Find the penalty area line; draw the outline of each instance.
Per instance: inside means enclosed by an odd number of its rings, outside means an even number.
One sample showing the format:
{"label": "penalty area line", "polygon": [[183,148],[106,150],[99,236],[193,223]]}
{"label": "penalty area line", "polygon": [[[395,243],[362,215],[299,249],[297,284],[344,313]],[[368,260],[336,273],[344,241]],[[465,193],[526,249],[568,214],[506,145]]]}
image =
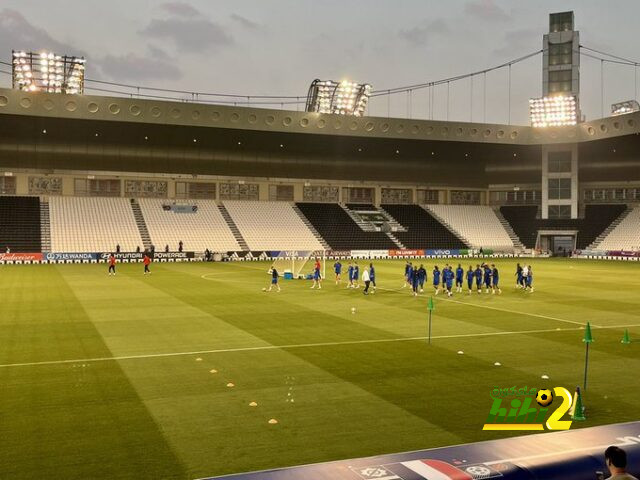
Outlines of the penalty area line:
{"label": "penalty area line", "polygon": [[[102,357],[78,359],[43,361],[6,364],[0,364],[0,368],[58,365],[81,363],[90,363],[160,358],[176,357],[207,354],[227,353],[292,349],[369,344],[400,342],[421,341],[428,340],[427,335],[417,337],[407,337],[329,342],[323,342],[299,344],[273,345],[190,351],[108,357]],[[443,335],[433,335],[431,339],[447,339],[500,336],[576,331],[581,330],[580,328],[556,328],[554,329],[545,329],[475,333]],[[639,327],[640,323],[635,325],[618,325],[597,327],[601,329],[609,329],[633,327]]]}

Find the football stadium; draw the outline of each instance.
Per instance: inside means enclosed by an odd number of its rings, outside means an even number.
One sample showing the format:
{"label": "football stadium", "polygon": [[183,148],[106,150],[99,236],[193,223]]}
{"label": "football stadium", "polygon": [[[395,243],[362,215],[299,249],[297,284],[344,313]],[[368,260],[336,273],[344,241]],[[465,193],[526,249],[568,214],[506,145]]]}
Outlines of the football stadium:
{"label": "football stadium", "polygon": [[[608,45],[606,39],[624,32],[580,30],[581,15],[559,2],[531,16],[534,42],[515,40],[488,65],[463,65],[444,55],[429,62],[451,63],[451,74],[386,89],[376,88],[376,78],[356,78],[346,66],[338,78],[325,75],[324,55],[313,60],[319,79],[303,77],[306,94],[270,95],[269,81],[293,67],[275,64],[252,79],[260,95],[215,90],[190,91],[157,81],[109,77],[99,49],[72,50],[15,8],[0,9],[0,479],[214,479],[254,480],[627,479],[640,475],[640,124],[638,62]],[[159,4],[165,15],[138,32],[161,42],[171,25],[190,25],[188,40],[219,24],[206,19],[204,2]],[[448,4],[473,19],[512,22],[517,3],[482,0]],[[401,30],[403,38],[419,42],[459,35],[434,22],[423,30]],[[268,40],[264,24],[233,14],[238,27]]]}

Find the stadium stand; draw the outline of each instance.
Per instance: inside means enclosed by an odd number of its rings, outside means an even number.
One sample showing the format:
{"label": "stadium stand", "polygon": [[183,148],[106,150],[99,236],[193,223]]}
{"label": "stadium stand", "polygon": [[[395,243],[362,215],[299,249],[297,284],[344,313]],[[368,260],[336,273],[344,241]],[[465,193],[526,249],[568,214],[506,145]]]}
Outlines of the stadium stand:
{"label": "stadium stand", "polygon": [[538,206],[504,206],[500,208],[501,214],[505,217],[524,245],[528,248],[535,248],[539,230],[577,230],[576,249],[584,249],[590,244],[626,209],[626,205],[586,205],[584,218],[578,219],[537,219]]}
{"label": "stadium stand", "polygon": [[115,250],[116,245],[120,245],[122,251],[134,251],[139,245],[142,249],[143,244],[130,205],[130,200],[125,198],[79,197],[53,197],[49,199],[51,230],[51,247],[53,252],[107,252]]}
{"label": "stadium stand", "polygon": [[640,207],[636,207],[625,212],[626,216],[605,236],[603,240],[593,245],[593,249],[603,250],[640,251]]}
{"label": "stadium stand", "polygon": [[427,205],[426,208],[461,238],[472,248],[492,249],[498,251],[514,251],[515,245],[494,211],[490,206],[450,205]]}
{"label": "stadium stand", "polygon": [[428,248],[439,249],[460,249],[469,247],[464,242],[444,226],[426,210],[418,205],[403,205],[392,204],[388,205],[382,205],[381,208],[406,228],[407,232],[394,232],[394,234],[402,243],[406,248],[413,249],[424,249]]}
{"label": "stadium stand", "polygon": [[14,253],[22,252],[25,253],[41,252],[40,199],[37,197],[4,196],[0,198],[0,248],[3,253],[8,248]]}
{"label": "stadium stand", "polygon": [[201,200],[186,202],[186,206],[198,206],[195,211],[188,213],[179,213],[162,207],[172,204],[168,200],[143,198],[138,200],[152,243],[157,250],[162,250],[168,244],[170,251],[177,251],[179,242],[182,241],[184,250],[202,252],[206,249],[222,252],[240,250],[238,243],[219,210],[214,200]]}
{"label": "stadium stand", "polygon": [[341,205],[330,203],[296,203],[299,209],[329,245],[335,250],[366,249],[370,250],[385,249],[394,249],[399,248],[388,236],[380,232],[364,232],[349,215]]}
{"label": "stadium stand", "polygon": [[270,250],[324,250],[323,246],[304,222],[290,203],[274,201],[234,201],[223,202],[226,208],[250,249],[259,251]]}

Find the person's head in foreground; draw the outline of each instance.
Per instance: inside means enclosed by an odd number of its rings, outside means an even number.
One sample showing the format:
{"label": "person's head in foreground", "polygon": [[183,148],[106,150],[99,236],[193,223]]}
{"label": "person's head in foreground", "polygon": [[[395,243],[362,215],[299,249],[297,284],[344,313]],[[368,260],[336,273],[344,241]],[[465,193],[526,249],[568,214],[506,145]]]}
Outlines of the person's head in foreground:
{"label": "person's head in foreground", "polygon": [[606,449],[604,454],[605,458],[605,463],[611,474],[609,479],[616,480],[638,480],[634,477],[626,472],[627,458],[625,451],[616,446],[611,446]]}

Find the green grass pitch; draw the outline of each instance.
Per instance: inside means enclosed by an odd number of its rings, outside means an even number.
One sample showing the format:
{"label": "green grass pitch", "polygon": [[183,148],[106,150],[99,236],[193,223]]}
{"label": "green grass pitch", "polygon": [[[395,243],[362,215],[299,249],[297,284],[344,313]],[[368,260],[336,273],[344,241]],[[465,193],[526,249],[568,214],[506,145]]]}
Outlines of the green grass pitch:
{"label": "green grass pitch", "polygon": [[[481,431],[491,403],[489,393],[495,386],[566,387],[571,391],[582,382],[584,364],[583,323],[594,325],[588,385],[584,398],[589,418],[572,428],[640,419],[640,343],[620,344],[625,327],[635,339],[640,339],[639,264],[569,260],[533,260],[535,294],[515,290],[515,261],[500,260],[502,295],[454,295],[453,301],[436,296],[432,345],[426,345],[428,293],[416,299],[401,290],[403,261],[376,261],[379,292],[369,296],[337,286],[328,278],[321,291],[311,290],[308,281],[282,281],[282,293],[262,293],[269,282],[267,262],[152,264],[152,276],[142,276],[142,265],[119,264],[117,277],[108,277],[106,265],[0,266],[0,478],[185,479],[493,439],[517,433]],[[430,273],[434,261],[424,261]]]}

